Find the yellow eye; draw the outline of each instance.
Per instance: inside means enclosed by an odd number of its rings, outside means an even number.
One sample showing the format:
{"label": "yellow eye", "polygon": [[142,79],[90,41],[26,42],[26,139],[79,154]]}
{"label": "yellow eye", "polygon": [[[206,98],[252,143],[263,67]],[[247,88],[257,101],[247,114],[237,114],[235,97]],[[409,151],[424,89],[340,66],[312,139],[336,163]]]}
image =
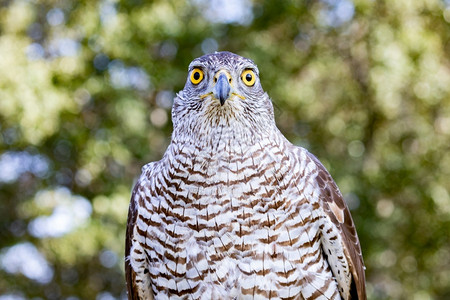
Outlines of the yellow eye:
{"label": "yellow eye", "polygon": [[190,78],[191,82],[195,85],[199,84],[203,79],[204,78],[204,74],[202,70],[199,68],[194,68],[192,72],[191,73]]}
{"label": "yellow eye", "polygon": [[248,69],[246,70],[244,70],[241,76],[242,81],[248,86],[253,86],[256,80],[256,76],[254,72],[252,70]]}

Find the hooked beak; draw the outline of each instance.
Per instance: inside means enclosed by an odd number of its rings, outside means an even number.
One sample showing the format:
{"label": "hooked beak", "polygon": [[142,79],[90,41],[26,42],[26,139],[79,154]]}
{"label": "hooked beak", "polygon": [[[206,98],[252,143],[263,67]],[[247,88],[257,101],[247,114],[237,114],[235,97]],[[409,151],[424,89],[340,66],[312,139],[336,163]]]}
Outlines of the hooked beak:
{"label": "hooked beak", "polygon": [[214,87],[214,97],[219,100],[221,105],[224,105],[225,101],[228,99],[230,92],[231,88],[227,77],[225,73],[220,73],[220,74]]}

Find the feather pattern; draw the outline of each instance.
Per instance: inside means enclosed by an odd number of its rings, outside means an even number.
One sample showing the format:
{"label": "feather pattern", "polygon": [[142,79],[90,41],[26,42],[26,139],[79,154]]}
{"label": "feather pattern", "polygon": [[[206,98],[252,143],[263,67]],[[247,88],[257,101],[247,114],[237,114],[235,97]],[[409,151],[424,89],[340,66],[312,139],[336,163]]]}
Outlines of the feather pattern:
{"label": "feather pattern", "polygon": [[[125,265],[129,299],[270,299],[366,299],[365,292],[364,265],[356,229],[340,192],[330,175],[319,161],[305,149],[293,145],[280,133],[275,124],[271,101],[260,85],[258,69],[252,61],[228,52],[221,52],[195,59],[188,70],[201,69],[204,73],[204,80],[196,86],[188,79],[184,89],[175,98],[172,113],[174,128],[171,143],[160,161],[146,165],[131,197],[127,228]],[[225,71],[230,77],[231,94],[223,106],[214,96],[214,79],[217,73]],[[252,70],[257,78],[253,86],[246,86],[240,76],[244,70]]]}

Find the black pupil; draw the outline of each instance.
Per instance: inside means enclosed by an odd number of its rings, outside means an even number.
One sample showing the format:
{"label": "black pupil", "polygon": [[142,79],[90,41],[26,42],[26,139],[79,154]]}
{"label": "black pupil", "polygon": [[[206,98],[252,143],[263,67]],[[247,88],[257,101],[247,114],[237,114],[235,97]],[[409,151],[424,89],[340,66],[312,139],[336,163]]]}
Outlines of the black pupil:
{"label": "black pupil", "polygon": [[250,74],[248,74],[245,76],[246,80],[246,81],[250,82],[252,79],[252,75]]}
{"label": "black pupil", "polygon": [[200,72],[199,71],[195,71],[193,75],[193,77],[195,80],[199,80],[201,75],[200,76]]}

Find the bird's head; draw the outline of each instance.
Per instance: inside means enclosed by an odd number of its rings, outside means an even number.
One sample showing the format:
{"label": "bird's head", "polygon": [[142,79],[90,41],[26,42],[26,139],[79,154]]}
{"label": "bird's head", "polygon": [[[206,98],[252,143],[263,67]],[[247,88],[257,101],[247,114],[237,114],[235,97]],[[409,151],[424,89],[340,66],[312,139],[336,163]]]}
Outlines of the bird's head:
{"label": "bird's head", "polygon": [[231,127],[235,126],[252,128],[273,122],[273,107],[268,95],[264,92],[259,79],[259,71],[255,63],[251,60],[229,52],[217,52],[213,54],[204,55],[192,61],[189,66],[187,80],[184,88],[175,99],[172,114],[174,125],[174,130],[188,127],[192,130],[211,130],[220,126]]}

